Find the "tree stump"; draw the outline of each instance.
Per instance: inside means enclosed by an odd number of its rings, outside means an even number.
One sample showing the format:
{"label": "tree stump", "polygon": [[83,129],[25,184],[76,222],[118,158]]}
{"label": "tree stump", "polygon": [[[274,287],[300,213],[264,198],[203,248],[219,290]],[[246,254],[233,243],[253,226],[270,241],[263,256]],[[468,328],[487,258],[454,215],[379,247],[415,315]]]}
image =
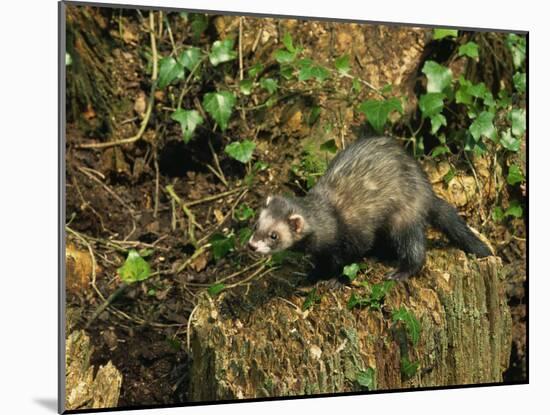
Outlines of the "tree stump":
{"label": "tree stump", "polygon": [[[380,310],[367,307],[348,309],[347,304],[352,293],[361,294],[362,287],[358,285],[336,290],[323,286],[316,288],[322,299],[303,312],[304,297],[293,285],[291,276],[282,276],[283,272],[276,271],[270,276],[238,291],[228,291],[213,299],[205,295],[200,301],[192,319],[191,348],[193,359],[189,400],[195,401],[287,396],[344,392],[365,390],[364,382],[358,381],[358,375],[368,370],[374,373],[374,381],[370,388],[377,390],[502,382],[502,373],[508,367],[511,348],[511,318],[504,291],[500,258],[494,257],[476,260],[455,249],[432,249],[421,274],[395,286],[388,292]],[[421,327],[419,341],[414,345],[401,324],[392,320],[392,312],[403,307],[416,317]],[[374,265],[367,275],[370,281],[380,281],[388,268],[382,265]],[[407,361],[418,364],[417,371],[407,372],[403,366]]]}

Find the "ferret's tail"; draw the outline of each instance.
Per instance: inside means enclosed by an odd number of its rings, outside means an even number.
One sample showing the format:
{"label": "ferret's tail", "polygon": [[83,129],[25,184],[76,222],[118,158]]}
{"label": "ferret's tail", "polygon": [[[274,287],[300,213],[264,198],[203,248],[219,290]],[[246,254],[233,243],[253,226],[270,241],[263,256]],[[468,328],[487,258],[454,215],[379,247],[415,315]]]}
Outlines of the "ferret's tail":
{"label": "ferret's tail", "polygon": [[463,219],[459,215],[456,209],[451,205],[435,195],[433,204],[430,212],[429,219],[431,224],[445,233],[451,242],[467,253],[471,253],[479,257],[484,257],[492,255],[491,251],[469,228]]}

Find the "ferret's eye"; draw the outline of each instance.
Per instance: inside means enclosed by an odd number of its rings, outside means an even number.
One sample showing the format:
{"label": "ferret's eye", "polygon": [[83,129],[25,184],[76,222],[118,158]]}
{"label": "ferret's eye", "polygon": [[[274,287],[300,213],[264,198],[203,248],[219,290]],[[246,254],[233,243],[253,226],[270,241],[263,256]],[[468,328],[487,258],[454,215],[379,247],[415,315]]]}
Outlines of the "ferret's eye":
{"label": "ferret's eye", "polygon": [[276,232],[272,232],[270,235],[270,238],[273,240],[277,240],[278,238],[278,234]]}

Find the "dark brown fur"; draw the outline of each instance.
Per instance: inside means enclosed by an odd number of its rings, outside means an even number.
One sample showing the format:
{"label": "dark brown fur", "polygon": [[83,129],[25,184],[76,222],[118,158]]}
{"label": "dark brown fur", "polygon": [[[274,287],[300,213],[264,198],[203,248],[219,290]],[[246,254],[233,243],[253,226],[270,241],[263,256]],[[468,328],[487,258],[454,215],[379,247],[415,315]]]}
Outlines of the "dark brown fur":
{"label": "dark brown fur", "polygon": [[257,229],[250,241],[251,248],[267,253],[291,247],[301,249],[313,255],[316,266],[312,274],[312,278],[330,277],[340,274],[343,265],[355,261],[371,251],[376,240],[382,235],[394,249],[398,259],[398,268],[389,277],[402,280],[420,271],[425,260],[425,229],[429,223],[444,231],[451,240],[464,250],[482,257],[490,255],[490,250],[471,231],[452,206],[435,195],[425,174],[418,163],[392,138],[379,137],[357,140],[339,153],[331,162],[325,174],[304,198],[271,197],[258,222]]}

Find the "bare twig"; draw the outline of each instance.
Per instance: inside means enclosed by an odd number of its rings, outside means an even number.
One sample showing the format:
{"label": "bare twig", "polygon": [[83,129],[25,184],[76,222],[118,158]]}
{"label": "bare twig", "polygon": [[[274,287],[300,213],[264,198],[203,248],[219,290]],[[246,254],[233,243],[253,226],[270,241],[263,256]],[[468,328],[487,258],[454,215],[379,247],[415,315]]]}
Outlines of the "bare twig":
{"label": "bare twig", "polygon": [[239,40],[238,44],[239,54],[239,78],[241,81],[244,79],[243,60],[242,42],[243,32],[243,17],[239,17]]}
{"label": "bare twig", "polygon": [[210,140],[208,140],[208,144],[214,159],[214,162],[217,169],[219,175],[217,175],[217,176],[227,188],[229,187],[228,183],[220,166],[219,161],[219,160],[215,151],[214,150]]}

